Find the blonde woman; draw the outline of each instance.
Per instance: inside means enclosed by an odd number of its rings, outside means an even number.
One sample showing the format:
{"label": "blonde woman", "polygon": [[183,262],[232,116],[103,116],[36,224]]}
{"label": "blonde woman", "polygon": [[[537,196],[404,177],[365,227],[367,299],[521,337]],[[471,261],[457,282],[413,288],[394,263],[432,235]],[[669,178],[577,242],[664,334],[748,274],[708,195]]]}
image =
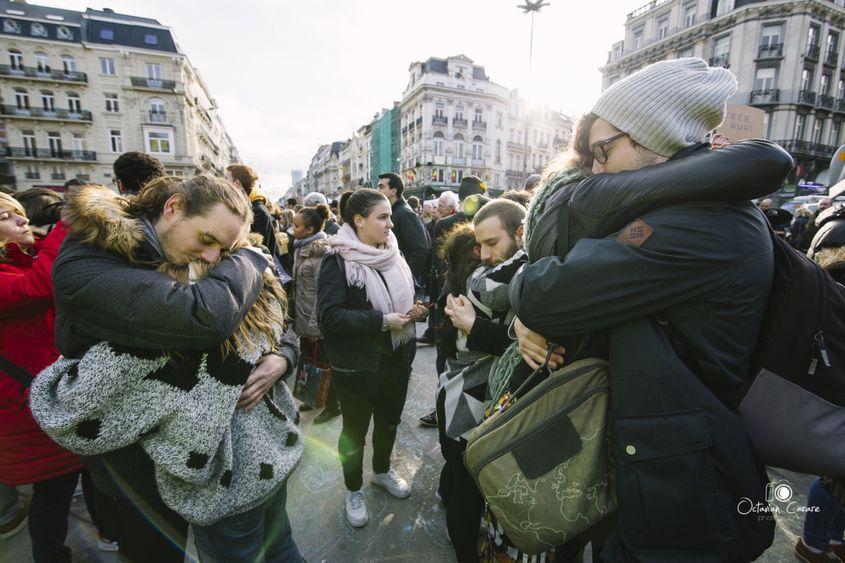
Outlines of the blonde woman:
{"label": "blonde woman", "polygon": [[29,511],[29,530],[32,541],[32,556],[35,561],[70,561],[70,549],[64,545],[67,529],[67,517],[81,467],[77,456],[57,445],[40,428],[29,411],[27,378],[35,376],[59,356],[54,339],[54,312],[51,268],[67,232],[60,222],[45,239],[36,241],[23,207],[11,196],[0,192],[0,358],[0,483],[11,486],[33,484],[33,496]]}

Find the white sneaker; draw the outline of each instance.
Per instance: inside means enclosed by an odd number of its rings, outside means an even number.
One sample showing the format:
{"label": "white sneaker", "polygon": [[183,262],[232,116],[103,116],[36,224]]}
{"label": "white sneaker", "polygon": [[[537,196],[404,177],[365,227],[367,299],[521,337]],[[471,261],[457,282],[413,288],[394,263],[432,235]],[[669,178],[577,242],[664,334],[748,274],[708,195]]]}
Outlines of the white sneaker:
{"label": "white sneaker", "polygon": [[119,549],[119,545],[117,541],[111,540],[106,539],[97,532],[97,547],[100,551],[109,552],[117,552]]}
{"label": "white sneaker", "polygon": [[402,499],[407,498],[410,494],[410,487],[408,483],[396,474],[393,470],[390,470],[386,473],[374,474],[373,479],[373,483],[386,489],[389,493],[398,498]]}
{"label": "white sneaker", "polygon": [[356,527],[364,526],[368,521],[368,515],[363,492],[359,491],[346,491],[346,513],[347,519],[351,526]]}

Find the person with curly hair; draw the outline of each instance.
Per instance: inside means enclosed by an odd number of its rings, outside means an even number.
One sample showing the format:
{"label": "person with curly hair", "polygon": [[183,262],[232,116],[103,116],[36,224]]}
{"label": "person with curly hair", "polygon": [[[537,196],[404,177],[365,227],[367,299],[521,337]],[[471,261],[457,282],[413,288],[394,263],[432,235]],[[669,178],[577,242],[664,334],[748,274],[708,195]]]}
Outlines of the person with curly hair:
{"label": "person with curly hair", "polygon": [[131,151],[123,154],[113,162],[114,180],[120,193],[126,195],[136,195],[146,183],[156,178],[168,175],[162,162],[152,156],[141,152]]}

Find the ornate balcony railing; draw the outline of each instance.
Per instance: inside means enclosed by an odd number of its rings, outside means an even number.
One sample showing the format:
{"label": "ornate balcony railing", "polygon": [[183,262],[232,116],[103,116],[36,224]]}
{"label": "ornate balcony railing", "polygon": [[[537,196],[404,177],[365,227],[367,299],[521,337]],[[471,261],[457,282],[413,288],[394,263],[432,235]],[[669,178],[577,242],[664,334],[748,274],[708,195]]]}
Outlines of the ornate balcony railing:
{"label": "ornate balcony railing", "polygon": [[130,78],[131,86],[139,88],[145,88],[163,90],[176,90],[176,82],[171,80],[156,79],[144,77],[131,76]]}
{"label": "ornate balcony railing", "polygon": [[777,58],[781,58],[783,55],[783,43],[778,43],[774,44],[763,44],[758,47],[758,59]]}
{"label": "ornate balcony railing", "polygon": [[816,61],[818,61],[820,53],[820,46],[813,44],[808,44],[805,50],[805,59]]}
{"label": "ornate balcony railing", "polygon": [[87,74],[82,72],[72,71],[56,70],[45,67],[41,68],[22,66],[0,65],[0,75],[13,78],[44,80],[62,82],[66,82],[87,83]]}
{"label": "ornate balcony railing", "polygon": [[749,102],[751,105],[760,104],[767,104],[779,102],[779,89],[765,89],[763,90],[752,90],[750,94]]}
{"label": "ornate balcony railing", "polygon": [[798,94],[796,102],[800,104],[815,105],[816,101],[817,93],[807,90],[800,90]]}
{"label": "ornate balcony railing", "polygon": [[91,162],[95,162],[97,158],[95,151],[65,150],[42,149],[23,147],[6,147],[6,154],[7,158],[41,160],[61,160]]}
{"label": "ornate balcony railing", "polygon": [[709,58],[709,66],[716,67],[730,68],[729,58],[729,54],[724,54],[716,56]]}
{"label": "ornate balcony railing", "polygon": [[12,105],[2,105],[0,108],[0,114],[13,118],[30,118],[54,120],[67,121],[79,121],[92,122],[92,115],[90,111],[82,110],[78,112],[61,109],[55,109],[49,110],[36,107],[29,108]]}

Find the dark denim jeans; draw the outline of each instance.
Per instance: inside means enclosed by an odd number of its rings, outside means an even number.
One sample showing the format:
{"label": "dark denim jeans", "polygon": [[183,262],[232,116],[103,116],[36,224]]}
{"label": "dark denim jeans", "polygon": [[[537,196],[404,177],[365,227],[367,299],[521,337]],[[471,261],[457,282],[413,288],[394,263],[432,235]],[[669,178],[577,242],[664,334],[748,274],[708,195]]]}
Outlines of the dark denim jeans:
{"label": "dark denim jeans", "polygon": [[204,562],[248,562],[265,561],[271,563],[298,563],[303,561],[293,538],[286,510],[286,481],[272,497],[259,506],[248,511],[228,517],[210,526],[193,526],[195,538],[200,560]]}
{"label": "dark denim jeans", "polygon": [[831,540],[842,542],[845,529],[845,511],[822,484],[820,479],[816,478],[813,482],[808,493],[807,507],[819,507],[819,512],[806,512],[803,536],[804,543],[808,546],[819,550],[826,551]]}

